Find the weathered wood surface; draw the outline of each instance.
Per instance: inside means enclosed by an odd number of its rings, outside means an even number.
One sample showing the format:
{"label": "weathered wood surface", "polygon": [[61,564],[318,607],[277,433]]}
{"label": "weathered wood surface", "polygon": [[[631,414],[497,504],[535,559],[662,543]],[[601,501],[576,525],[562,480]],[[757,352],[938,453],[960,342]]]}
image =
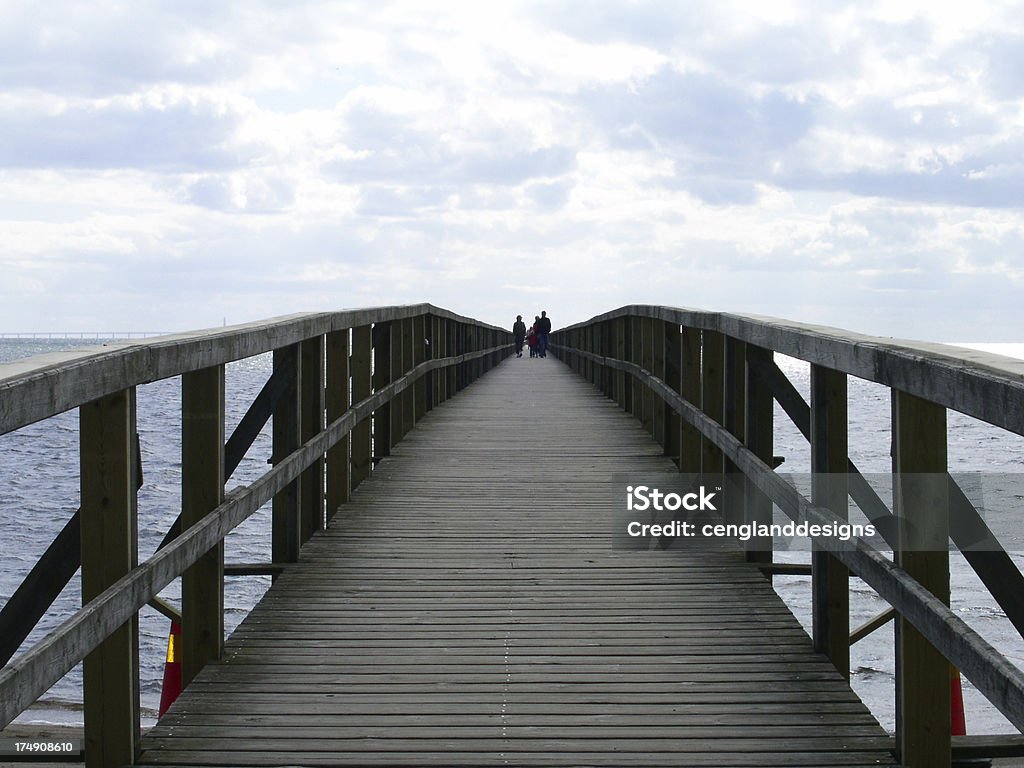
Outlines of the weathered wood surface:
{"label": "weathered wood surface", "polygon": [[890,765],[889,739],[826,659],[813,653],[809,639],[757,569],[736,551],[613,551],[609,512],[625,492],[609,480],[623,471],[673,471],[673,465],[638,424],[554,359],[510,359],[425,418],[394,450],[285,573],[228,641],[225,662],[206,668],[143,742],[142,762],[153,765],[668,765],[707,766]]}
{"label": "weathered wood surface", "polygon": [[556,331],[552,344],[565,344],[573,331],[587,324],[628,317],[651,317],[691,328],[722,333],[745,342],[892,387],[1024,435],[1024,361],[1000,355],[937,343],[872,336],[832,327],[801,323],[774,317],[713,312],[695,309],[645,305],[630,305],[596,316],[585,322]]}

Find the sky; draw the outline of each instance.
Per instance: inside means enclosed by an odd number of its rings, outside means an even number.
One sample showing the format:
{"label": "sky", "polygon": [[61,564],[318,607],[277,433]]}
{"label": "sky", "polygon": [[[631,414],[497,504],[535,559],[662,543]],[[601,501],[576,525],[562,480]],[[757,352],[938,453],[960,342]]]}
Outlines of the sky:
{"label": "sky", "polygon": [[784,317],[886,336],[946,341],[1024,341],[1024,16],[1019,3],[884,0],[858,3],[641,0],[446,2],[169,1],[103,2],[0,0],[0,331],[177,331],[250,321],[282,314],[425,301],[499,325],[547,310],[556,328],[632,302]]}

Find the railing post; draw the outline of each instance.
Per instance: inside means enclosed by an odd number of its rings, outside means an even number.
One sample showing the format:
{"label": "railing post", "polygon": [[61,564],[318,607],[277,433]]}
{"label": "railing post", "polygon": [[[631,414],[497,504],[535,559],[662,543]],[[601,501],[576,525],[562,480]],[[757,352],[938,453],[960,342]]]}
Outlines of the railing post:
{"label": "railing post", "polygon": [[[648,322],[651,332],[652,367],[649,369],[653,375],[663,381],[667,380],[666,365],[666,327],[663,321],[652,318]],[[651,431],[655,440],[663,449],[665,453],[669,453],[666,437],[666,410],[664,401],[651,390],[652,411],[651,416],[652,420]]]}
{"label": "railing post", "polygon": [[[418,367],[427,360],[430,350],[427,340],[429,336],[430,322],[429,316],[421,314],[414,317],[412,335],[412,347],[413,351],[412,368]],[[430,376],[424,375],[417,380],[414,389],[413,424],[419,422],[430,408],[429,393]]]}
{"label": "railing post", "polygon": [[[349,328],[327,334],[326,339],[326,419],[328,424],[332,423],[343,415],[350,405]],[[351,435],[346,435],[327,452],[325,473],[327,490],[326,513],[328,525],[340,506],[350,500],[350,449]]]}
{"label": "railing post", "polygon": [[[746,400],[746,343],[730,337],[725,337],[724,404],[724,420],[723,424],[730,433],[742,442],[746,442],[745,406]],[[746,511],[746,483],[743,475],[731,460],[724,459],[725,487],[725,508],[724,517],[729,522],[742,524]]]}
{"label": "railing post", "polygon": [[[681,333],[680,375],[681,379],[680,391],[684,399],[700,409],[702,405],[701,347],[701,329],[683,327]],[[679,451],[680,455],[680,471],[699,475],[702,470],[702,436],[699,430],[684,419],[680,419]]]}
{"label": "railing post", "polygon": [[[83,604],[87,603],[129,572],[138,562],[136,471],[134,448],[136,429],[135,388],[130,388],[80,406],[81,582]],[[140,730],[138,667],[138,619],[136,614],[84,659],[83,683],[85,754],[88,768],[134,764],[137,755]]]}
{"label": "railing post", "polygon": [[[446,319],[447,331],[446,350],[448,356],[458,356],[460,353],[458,322],[452,319]],[[459,382],[459,370],[461,366],[458,364],[454,364],[447,367],[447,373],[448,379],[446,393],[446,398],[449,399],[455,396],[460,389]]]}
{"label": "railing post", "polygon": [[[291,385],[288,393],[282,397],[274,411],[272,433],[273,437],[272,464],[276,466],[298,447],[299,441],[300,420],[299,405],[299,344],[274,350],[273,357],[275,371],[283,369],[291,371]],[[299,523],[298,518],[300,483],[296,480],[274,496],[272,504],[272,560],[276,563],[297,562],[299,545]]]}
{"label": "railing post", "polygon": [[[304,444],[324,430],[324,406],[324,337],[319,335],[300,342],[300,444]],[[300,546],[310,539],[313,534],[324,528],[324,460],[321,456],[303,472],[300,478]]]}
{"label": "railing post", "polygon": [[[372,329],[370,325],[363,325],[352,329],[352,347],[350,367],[351,371],[351,399],[353,404],[359,403],[372,394]],[[351,489],[354,490],[362,481],[368,477],[372,469],[371,432],[371,424],[372,416],[368,416],[354,426],[351,435]]]}
{"label": "railing post", "polygon": [[[629,337],[628,317],[617,317],[613,322],[614,336],[612,355],[620,362],[627,361],[629,353]],[[631,388],[631,376],[620,370],[615,370],[614,375],[615,398],[619,405],[624,411],[629,412],[632,403]]]}
{"label": "railing post", "polygon": [[[671,389],[678,394],[682,393],[681,355],[682,338],[679,325],[673,322],[662,322],[665,341],[665,363],[664,380]],[[664,426],[664,446],[666,455],[671,457],[682,472],[682,463],[680,453],[680,415],[672,408],[665,405]]]}
{"label": "railing post", "polygon": [[[641,354],[638,364],[648,372],[653,372],[654,364],[654,320],[644,316],[640,321],[641,333]],[[653,390],[644,383],[642,389],[641,412],[641,421],[645,430],[653,437],[655,433],[654,422],[654,404],[656,399]]]}
{"label": "railing post", "polygon": [[[756,365],[771,365],[773,352],[747,343],[746,348],[745,387],[746,398],[745,409],[745,445],[764,463],[772,467],[774,447],[774,400],[771,392],[755,373]],[[773,506],[771,501],[748,477],[745,481],[745,522],[771,524]],[[748,561],[760,563],[771,563],[773,559],[773,539],[769,536],[751,538],[746,544],[746,556]]]}
{"label": "railing post", "polygon": [[[848,415],[846,374],[814,364],[810,368],[811,420],[810,432],[812,484],[812,504],[827,508],[844,520],[848,518]],[[815,546],[812,550],[812,598],[813,639],[815,650],[826,655],[842,675],[850,679],[849,570],[835,557]]]}
{"label": "railing post", "polygon": [[[392,381],[391,370],[393,362],[392,353],[392,340],[395,335],[393,323],[389,321],[375,324],[373,331],[373,372],[372,376],[373,392],[377,393]],[[373,413],[373,454],[378,457],[387,457],[391,454],[392,434],[392,402],[381,404]]]}
{"label": "railing post", "polygon": [[[702,335],[701,391],[703,412],[720,424],[724,424],[724,390],[725,338],[719,331],[703,330]],[[708,484],[721,483],[724,466],[724,458],[722,452],[710,439],[702,437],[702,467],[703,483]]]}
{"label": "railing post", "polygon": [[[182,530],[200,521],[224,500],[224,448],[225,382],[223,365],[182,374]],[[182,610],[182,685],[187,686],[208,662],[218,660],[222,657],[224,633],[224,548],[222,540],[182,574],[181,588]]]}
{"label": "railing post", "polygon": [[[422,337],[418,340],[416,339],[414,318],[409,317],[403,320],[401,324],[402,340],[402,376],[408,375],[413,369],[415,365],[416,349],[422,345]],[[406,389],[402,394],[401,407],[401,434],[402,438],[415,426],[417,406],[417,395],[419,391],[419,382]]]}
{"label": "railing post", "polygon": [[[894,507],[900,524],[899,549],[896,553],[896,563],[945,604],[949,603],[948,502],[946,412],[942,406],[893,389],[893,409]],[[896,736],[898,757],[906,766],[949,766],[951,761],[950,722],[950,663],[907,621],[898,617],[896,628]]]}
{"label": "railing post", "polygon": [[[600,335],[599,354],[606,359],[611,355],[611,321],[606,320],[601,322],[600,327]],[[612,398],[612,383],[611,370],[603,363],[600,367],[601,385],[601,390],[607,398]]]}
{"label": "railing post", "polygon": [[[643,346],[642,319],[636,316],[630,316],[630,331],[629,362],[642,367]],[[638,379],[630,376],[633,382],[630,411],[643,425],[643,410],[644,392],[646,388]]]}
{"label": "railing post", "polygon": [[[390,375],[388,383],[400,380],[404,374],[405,344],[407,340],[405,332],[405,324],[403,320],[395,320],[390,323]],[[389,446],[391,450],[399,444],[404,434],[404,408],[406,392],[395,395],[388,407],[390,419],[390,435]]]}

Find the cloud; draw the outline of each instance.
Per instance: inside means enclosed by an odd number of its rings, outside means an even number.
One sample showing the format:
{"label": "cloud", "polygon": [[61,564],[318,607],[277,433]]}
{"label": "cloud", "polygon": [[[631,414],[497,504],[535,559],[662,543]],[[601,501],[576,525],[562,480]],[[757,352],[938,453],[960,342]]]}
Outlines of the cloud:
{"label": "cloud", "polygon": [[78,102],[52,110],[29,104],[0,106],[0,132],[5,136],[0,148],[0,167],[15,168],[101,169],[116,168],[174,171],[218,169],[241,166],[255,154],[252,148],[233,144],[233,137],[241,116],[229,106],[210,99],[194,98],[168,93],[93,102]]}
{"label": "cloud", "polygon": [[[984,1],[964,7],[916,0],[847,4],[595,0],[587,4],[515,0],[500,4],[276,2],[31,3],[12,0],[0,31],[0,299],[0,326],[91,324],[178,328],[301,310],[426,299],[495,321],[530,313],[538,289],[562,322],[626,303],[650,301],[781,315],[902,335],[993,321],[1020,328],[1024,311],[1005,297],[1021,280],[1024,132],[1020,119],[1022,26],[1010,6]],[[518,278],[542,262],[544,282]],[[999,297],[977,312],[986,290]]]}

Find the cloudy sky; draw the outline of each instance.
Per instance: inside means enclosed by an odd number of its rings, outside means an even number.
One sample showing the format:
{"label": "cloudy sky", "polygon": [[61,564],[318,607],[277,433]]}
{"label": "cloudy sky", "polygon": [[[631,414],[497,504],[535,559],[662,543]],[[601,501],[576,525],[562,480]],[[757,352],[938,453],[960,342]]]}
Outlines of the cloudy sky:
{"label": "cloudy sky", "polygon": [[547,308],[557,326],[635,301],[775,315],[886,335],[943,340],[1024,341],[1024,18],[1018,3],[885,0],[859,3],[612,0],[521,2],[273,2],[0,0],[0,330],[184,330],[299,311],[429,301],[500,325]]}

